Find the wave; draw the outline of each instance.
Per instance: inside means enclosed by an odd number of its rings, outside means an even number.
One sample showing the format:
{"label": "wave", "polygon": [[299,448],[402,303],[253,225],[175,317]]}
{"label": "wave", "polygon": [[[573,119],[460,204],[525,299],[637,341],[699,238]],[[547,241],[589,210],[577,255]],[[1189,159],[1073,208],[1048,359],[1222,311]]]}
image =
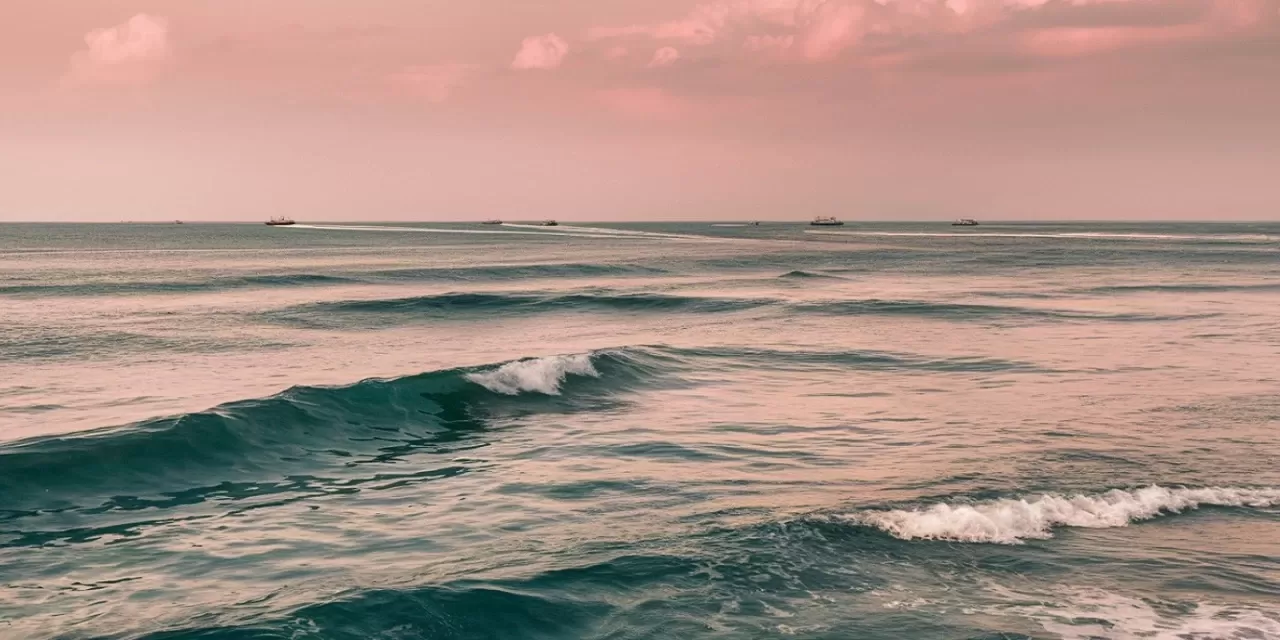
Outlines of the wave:
{"label": "wave", "polygon": [[1216,314],[1181,314],[1112,313],[1018,306],[923,301],[917,300],[862,299],[858,300],[836,300],[800,303],[791,306],[797,311],[843,315],[897,315],[927,317],[958,321],[991,319],[1000,317],[1051,320],[1100,320],[1126,322],[1161,321],[1195,319],[1212,317]]}
{"label": "wave", "polygon": [[597,277],[604,276],[643,276],[660,275],[668,273],[660,268],[626,264],[590,263],[544,263],[540,264],[483,265],[479,266],[388,269],[348,273],[302,273],[222,277],[213,275],[201,280],[176,280],[94,281],[50,283],[37,281],[0,286],[0,295],[19,296],[83,296],[139,294],[192,293],[253,288],[276,288],[412,282],[482,281],[516,279]]}
{"label": "wave", "polygon": [[652,349],[610,349],[583,354],[521,359],[496,365],[440,370],[399,378],[366,380],[342,387],[297,386],[266,398],[233,402],[207,410],[69,436],[33,439],[0,446],[0,520],[6,510],[70,507],[88,496],[155,495],[189,488],[310,471],[337,463],[341,466],[371,462],[389,463],[424,450],[446,451],[487,431],[491,420],[511,413],[587,411],[616,404],[618,394],[662,375],[670,358]]}
{"label": "wave", "polygon": [[363,316],[371,318],[377,323],[394,322],[397,316],[424,318],[461,317],[475,313],[533,313],[557,311],[593,310],[670,312],[679,311],[715,313],[745,310],[775,304],[775,300],[672,295],[648,293],[478,293],[456,292],[401,298],[339,301],[312,303],[266,313],[266,317],[311,326],[347,326],[346,320],[340,316]]}
{"label": "wave", "polygon": [[818,272],[799,270],[793,270],[778,276],[779,278],[790,279],[835,279],[839,280],[844,279],[839,276]]}
{"label": "wave", "polygon": [[508,395],[517,395],[523,392],[537,392],[549,395],[559,395],[561,385],[569,375],[597,377],[601,376],[593,364],[590,356],[586,354],[572,355],[524,360],[507,363],[494,370],[465,374],[467,379],[497,393]]}
{"label": "wave", "polygon": [[881,299],[829,300],[796,302],[767,297],[731,297],[650,293],[617,293],[604,290],[579,292],[492,292],[478,293],[456,292],[398,298],[330,301],[305,304],[264,313],[265,318],[313,327],[344,328],[352,326],[353,317],[380,327],[417,319],[463,318],[476,313],[527,313],[587,311],[722,313],[771,308],[786,312],[849,316],[910,316],[960,322],[1006,318],[1031,320],[1070,321],[1156,322],[1209,318],[1216,314],[1180,314],[1117,313],[1002,305]]}
{"label": "wave", "polygon": [[973,543],[1019,544],[1029,539],[1047,539],[1053,537],[1053,529],[1063,527],[1100,528],[1123,527],[1135,522],[1210,506],[1260,508],[1280,506],[1280,487],[1249,488],[1237,487],[1215,487],[1193,488],[1152,486],[1131,490],[1116,489],[1096,494],[1046,494],[1030,499],[1008,499],[971,503],[942,503],[911,510],[865,510],[829,516],[835,520],[878,529],[903,540],[938,540]]}
{"label": "wave", "polygon": [[915,370],[951,373],[1022,372],[1046,373],[1055,371],[1029,363],[995,358],[973,357],[935,357],[919,354],[864,350],[828,351],[727,348],[691,348],[667,349],[668,353],[687,358],[732,360],[745,367],[767,367],[775,370],[800,367],[846,368],[858,370]]}
{"label": "wave", "polygon": [[355,278],[332,275],[304,273],[300,274],[260,275],[210,279],[197,281],[159,281],[107,282],[35,283],[0,286],[0,295],[12,295],[16,296],[37,295],[89,296],[98,295],[160,293],[189,293],[207,291],[248,288],[291,287],[348,284],[360,281]]}
{"label": "wave", "polygon": [[1252,291],[1263,292],[1280,291],[1280,281],[1270,283],[1225,284],[1192,283],[1112,285],[1100,286],[1078,289],[1073,289],[1071,293],[1096,294],[1159,293],[1204,293],[1227,292],[1247,292]]}

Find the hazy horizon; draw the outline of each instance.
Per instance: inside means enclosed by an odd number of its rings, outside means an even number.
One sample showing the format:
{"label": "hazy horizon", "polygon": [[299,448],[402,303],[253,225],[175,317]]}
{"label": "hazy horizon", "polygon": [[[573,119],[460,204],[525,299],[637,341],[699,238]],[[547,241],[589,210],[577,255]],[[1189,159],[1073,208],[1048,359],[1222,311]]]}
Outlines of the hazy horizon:
{"label": "hazy horizon", "polygon": [[17,27],[0,45],[0,221],[254,221],[281,214],[318,222],[470,221],[484,218],[613,221],[803,220],[822,214],[850,220],[946,220],[1259,221],[1280,219],[1280,117],[1280,0],[668,0],[610,3],[556,0],[530,7],[486,2],[458,5],[379,0],[359,5],[282,0],[267,6],[187,0],[56,0],[33,7],[0,6],[0,18]]}

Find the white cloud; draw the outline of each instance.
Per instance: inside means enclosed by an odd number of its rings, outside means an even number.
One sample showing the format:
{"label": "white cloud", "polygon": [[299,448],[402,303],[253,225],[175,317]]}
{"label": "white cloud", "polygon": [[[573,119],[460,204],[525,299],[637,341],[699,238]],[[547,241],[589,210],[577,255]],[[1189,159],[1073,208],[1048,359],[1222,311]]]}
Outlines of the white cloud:
{"label": "white cloud", "polygon": [[138,14],[122,24],[113,27],[93,30],[85,35],[86,48],[73,55],[67,80],[74,84],[138,84],[148,82],[171,56],[168,22],[165,18],[143,14]]}
{"label": "white cloud", "polygon": [[648,65],[651,68],[666,67],[671,65],[678,61],[680,57],[679,51],[672,47],[663,47],[656,50],[651,60]]}
{"label": "white cloud", "polygon": [[542,69],[554,69],[560,66],[569,51],[569,45],[565,40],[552,32],[544,35],[527,37],[523,40],[522,45],[511,63],[511,68],[519,70]]}
{"label": "white cloud", "polygon": [[835,56],[858,40],[862,33],[862,26],[865,10],[862,6],[840,0],[828,0],[820,3],[805,3],[811,5],[803,15],[801,44],[803,56],[811,60],[825,60]]}

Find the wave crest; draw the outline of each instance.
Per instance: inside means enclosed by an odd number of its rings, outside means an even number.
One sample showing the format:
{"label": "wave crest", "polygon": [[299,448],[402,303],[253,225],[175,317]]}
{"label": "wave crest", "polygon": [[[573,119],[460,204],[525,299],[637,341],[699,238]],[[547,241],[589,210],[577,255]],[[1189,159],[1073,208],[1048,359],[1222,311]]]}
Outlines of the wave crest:
{"label": "wave crest", "polygon": [[536,392],[548,395],[560,395],[560,384],[570,375],[597,377],[601,375],[594,366],[589,354],[574,354],[512,361],[502,365],[494,370],[467,374],[465,378],[494,392],[506,395],[517,395],[523,392]]}
{"label": "wave crest", "polygon": [[942,540],[976,543],[1020,544],[1026,540],[1051,538],[1053,529],[1059,527],[1104,528],[1122,527],[1134,522],[1207,506],[1265,508],[1280,505],[1280,488],[1207,487],[1203,488],[1166,487],[1153,485],[1135,490],[1114,489],[1100,494],[1046,494],[1034,499],[1005,499],[969,504],[940,503],[924,508],[908,510],[868,510],[833,516],[839,520],[876,528],[902,540]]}

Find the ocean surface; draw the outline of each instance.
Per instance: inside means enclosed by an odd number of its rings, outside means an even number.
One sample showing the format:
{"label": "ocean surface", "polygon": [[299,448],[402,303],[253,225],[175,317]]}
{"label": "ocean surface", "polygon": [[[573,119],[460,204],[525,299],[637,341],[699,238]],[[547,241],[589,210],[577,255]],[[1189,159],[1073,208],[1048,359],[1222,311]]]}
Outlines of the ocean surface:
{"label": "ocean surface", "polygon": [[958,229],[945,224],[706,224],[414,225],[0,225],[0,637],[194,639],[1014,639],[1039,638],[1280,639],[1280,224],[994,224]]}

